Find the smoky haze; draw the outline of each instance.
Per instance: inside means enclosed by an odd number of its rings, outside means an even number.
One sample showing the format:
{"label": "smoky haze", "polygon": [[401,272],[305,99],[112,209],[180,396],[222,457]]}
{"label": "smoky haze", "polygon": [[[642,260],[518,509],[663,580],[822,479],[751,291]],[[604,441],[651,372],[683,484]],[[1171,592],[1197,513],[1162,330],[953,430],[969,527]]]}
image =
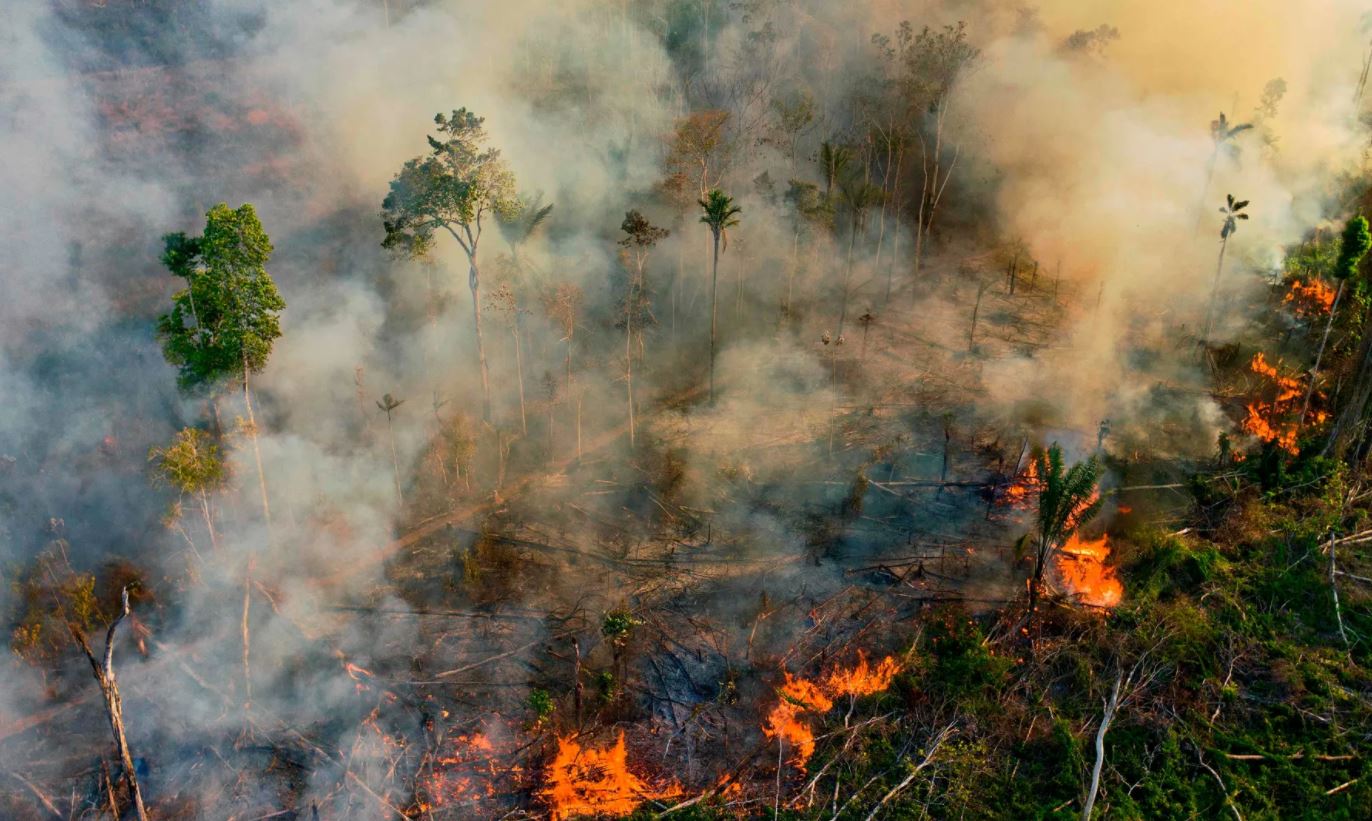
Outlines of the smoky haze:
{"label": "smoky haze", "polygon": [[[101,574],[115,558],[143,568],[150,648],[119,642],[131,747],[148,761],[147,796],[203,818],[280,806],[283,789],[264,746],[234,739],[308,736],[292,807],[316,802],[333,817],[368,817],[367,791],[404,806],[418,766],[388,767],[388,736],[424,740],[440,714],[469,722],[485,711],[513,714],[577,625],[594,637],[605,609],[700,606],[732,649],[744,644],[759,597],[822,599],[848,585],[844,562],[927,538],[1008,544],[1020,532],[1013,521],[986,522],[976,496],[882,503],[895,525],[872,529],[851,516],[815,535],[815,513],[841,509],[858,474],[937,480],[945,423],[959,431],[951,478],[985,479],[978,446],[1061,440],[1078,456],[1092,450],[1100,420],[1169,454],[1202,457],[1233,424],[1206,392],[1195,346],[1212,284],[1225,194],[1251,200],[1251,218],[1230,241],[1217,337],[1241,340],[1286,245],[1344,212],[1335,185],[1365,164],[1367,137],[1354,102],[1364,3],[1219,2],[1087,3],[717,2],[707,25],[698,4],[575,2],[225,1],[174,4],[173,34],[142,38],[116,14],[160,30],[128,5],[20,0],[0,39],[0,558],[6,569],[0,611],[15,619],[26,603],[10,583],[41,551],[63,550],[78,571]],[[286,301],[282,337],[254,388],[273,523],[260,517],[251,449],[234,424],[245,408],[230,385],[219,400],[234,480],[218,498],[220,549],[192,548],[163,521],[173,494],[150,481],[147,452],[185,425],[210,425],[206,395],[181,395],[152,333],[178,284],[158,263],[162,233],[201,230],[205,210],[219,201],[254,204],[277,249],[269,267]],[[792,178],[825,185],[817,159],[823,141],[859,143],[869,131],[862,96],[888,75],[870,37],[894,36],[901,21],[937,28],[963,21],[980,55],[949,95],[943,162],[956,158],[916,282],[911,215],[873,209],[851,245],[843,212],[834,231],[801,223],[784,196]],[[381,249],[380,203],[401,164],[425,151],[435,112],[475,110],[525,193],[555,205],[545,226],[517,251],[489,224],[480,247],[486,299],[503,283],[524,288],[518,324],[484,305],[495,425],[484,427],[464,256],[442,236],[431,260],[397,261]],[[37,728],[0,737],[0,771],[46,761],[33,777],[55,785],[77,777],[108,740],[83,660],[71,655],[55,677],[13,657],[0,666],[0,719],[8,723],[68,700],[78,706]],[[718,401],[701,396],[708,347],[710,234],[697,220],[698,177],[664,194],[674,132],[691,112],[729,112],[704,174],[744,209],[720,262]],[[619,223],[632,208],[672,231],[647,262],[655,322],[633,356],[640,449],[628,449]],[[571,569],[545,557],[514,572],[525,584],[494,604],[465,591],[463,563],[489,532],[579,552]],[[535,616],[443,631],[420,615],[419,592]],[[1038,278],[1038,308],[1016,308],[1003,291],[1008,258]],[[584,294],[571,338],[541,300],[561,283]],[[790,137],[778,130],[774,101],[812,99],[814,119]],[[251,600],[251,720],[245,719],[240,610],[245,588]],[[1217,153],[1208,124],[1220,113],[1257,126]],[[1009,563],[987,565],[971,589],[997,596],[1015,584]],[[455,429],[474,439],[472,465],[441,464]],[[969,351],[967,322],[986,282],[982,334]],[[436,680],[432,676],[508,651],[500,665]],[[852,267],[843,348],[836,344],[843,279]],[[521,422],[514,343],[519,339],[527,422]],[[376,406],[383,393],[405,400],[389,420]],[[402,554],[418,544],[431,567]]]}

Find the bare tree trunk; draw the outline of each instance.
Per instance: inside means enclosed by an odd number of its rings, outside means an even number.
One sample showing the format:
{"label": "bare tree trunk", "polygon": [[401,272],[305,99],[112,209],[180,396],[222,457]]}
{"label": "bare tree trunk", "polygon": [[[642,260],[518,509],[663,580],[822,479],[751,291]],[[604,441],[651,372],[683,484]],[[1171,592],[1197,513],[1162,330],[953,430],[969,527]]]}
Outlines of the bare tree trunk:
{"label": "bare tree trunk", "polygon": [[975,301],[969,330],[968,341],[969,351],[974,350],[975,331],[977,325],[980,305],[984,294],[988,287],[987,283],[981,282],[978,287],[977,296]]}
{"label": "bare tree trunk", "polygon": [[711,312],[709,362],[709,401],[713,405],[715,394],[715,367],[717,324],[717,312],[716,307],[718,264],[719,258],[720,236],[718,232],[714,232],[712,273],[711,284]]}
{"label": "bare tree trunk", "polygon": [[244,682],[245,708],[252,703],[252,683],[250,663],[250,600],[251,576],[254,560],[250,555],[246,565],[242,604],[241,627],[242,663]]}
{"label": "bare tree trunk", "polygon": [[1202,341],[1208,341],[1213,327],[1215,306],[1222,275],[1224,258],[1227,248],[1227,236],[1222,241],[1218,259],[1216,272],[1208,305]]}
{"label": "bare tree trunk", "polygon": [[248,416],[249,432],[253,446],[256,468],[258,475],[262,506],[269,535],[271,530],[271,518],[267,487],[260,450],[258,432],[251,396],[250,383],[250,371],[245,353],[244,358],[242,379],[245,404]]}
{"label": "bare tree trunk", "polygon": [[213,550],[218,550],[217,534],[214,527],[212,513],[209,505],[207,492],[202,488],[199,492],[201,507]]}
{"label": "bare tree trunk", "polygon": [[1340,636],[1346,648],[1350,647],[1342,616],[1337,585],[1336,540],[1333,531],[1331,531],[1329,546],[1329,578],[1337,624]]}
{"label": "bare tree trunk", "polygon": [[477,343],[479,363],[483,394],[483,421],[489,424],[492,419],[492,406],[487,361],[484,346],[484,339],[481,321],[480,290],[479,272],[474,255],[469,257],[469,287],[472,295],[474,319],[474,327]]}
{"label": "bare tree trunk", "polygon": [[859,211],[855,208],[850,227],[850,240],[847,254],[841,299],[841,311],[837,330],[838,338],[842,337],[846,320],[846,315],[853,264],[853,257],[856,233],[858,229],[859,217]]}
{"label": "bare tree trunk", "polygon": [[1093,809],[1098,793],[1101,774],[1105,758],[1104,739],[1119,707],[1121,688],[1123,684],[1124,672],[1119,670],[1110,697],[1105,704],[1102,718],[1095,737],[1095,748],[1096,756],[1091,778],[1089,790],[1083,807],[1082,821],[1090,821]]}
{"label": "bare tree trunk", "polygon": [[398,500],[403,506],[404,500],[398,463],[398,456],[396,445],[391,411],[387,411],[388,425],[388,433],[390,448],[392,454],[394,482]]}
{"label": "bare tree trunk", "polygon": [[[105,650],[102,662],[95,657],[85,636],[72,627],[72,632],[82,647],[91,665],[105,704],[107,715],[124,772],[124,779],[133,801],[137,818],[141,821],[147,821],[147,814],[137,780],[134,762],[128,745],[122,710],[122,700],[119,692],[113,664],[114,639],[118,626],[130,612],[127,586],[121,592],[121,611],[107,629]],[[112,792],[109,801],[115,802]]]}
{"label": "bare tree trunk", "polygon": [[630,309],[626,314],[626,342],[625,346],[626,362],[626,385],[628,420],[628,429],[631,447],[635,445],[635,426],[632,357],[632,321],[633,303],[632,286],[631,286]]}
{"label": "bare tree trunk", "polygon": [[527,436],[527,422],[524,380],[522,362],[522,351],[519,315],[517,313],[512,328],[512,332],[514,336],[520,409],[522,433]]}

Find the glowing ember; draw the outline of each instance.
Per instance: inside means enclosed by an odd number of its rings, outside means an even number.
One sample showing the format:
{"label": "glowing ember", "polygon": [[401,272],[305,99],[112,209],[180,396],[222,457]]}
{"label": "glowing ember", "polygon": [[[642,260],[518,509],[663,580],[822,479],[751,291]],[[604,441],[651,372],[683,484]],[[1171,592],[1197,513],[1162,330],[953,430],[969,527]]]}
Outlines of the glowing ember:
{"label": "glowing ember", "polygon": [[496,795],[496,785],[502,776],[509,778],[518,776],[523,770],[519,767],[502,767],[497,762],[497,757],[509,752],[504,748],[499,749],[490,736],[482,731],[452,737],[449,752],[434,759],[431,774],[424,780],[422,793],[427,800],[420,803],[428,810],[461,804],[470,807]]}
{"label": "glowing ember", "polygon": [[550,804],[552,821],[560,821],[581,816],[623,816],[631,814],[643,801],[675,797],[680,794],[680,787],[674,784],[657,792],[629,770],[624,736],[621,731],[615,744],[606,751],[583,747],[572,738],[558,738],[558,751],[548,769],[548,782],[541,794]]}
{"label": "glowing ember", "polygon": [[1299,280],[1295,280],[1284,298],[1284,303],[1291,305],[1297,316],[1303,317],[1324,315],[1331,311],[1336,295],[1336,291],[1321,280],[1312,278],[1308,283],[1303,283]]}
{"label": "glowing ember", "polygon": [[886,657],[874,667],[870,666],[865,654],[859,653],[859,661],[852,669],[834,669],[818,683],[786,674],[784,683],[778,691],[779,701],[769,713],[762,730],[768,739],[779,739],[790,745],[793,751],[790,762],[801,769],[805,767],[815,750],[814,732],[805,714],[823,714],[834,707],[833,699],[842,696],[865,696],[886,690],[900,669],[900,664],[892,657]]}
{"label": "glowing ember", "polygon": [[[1303,401],[1304,389],[1299,379],[1282,375],[1276,367],[1268,363],[1263,352],[1257,352],[1250,364],[1250,370],[1272,383],[1271,401],[1256,400],[1247,404],[1245,418],[1242,423],[1242,429],[1265,442],[1272,442],[1292,455],[1299,454],[1297,440],[1300,429],[1300,419],[1290,419],[1292,414],[1299,415],[1299,406]],[[1311,423],[1320,424],[1327,420],[1327,412],[1317,410],[1311,417]]]}
{"label": "glowing ember", "polygon": [[355,690],[360,693],[370,689],[370,687],[366,682],[375,676],[372,672],[358,665],[345,661],[344,666],[345,671],[349,677],[353,679],[355,683]]}
{"label": "glowing ember", "polygon": [[1112,567],[1104,564],[1110,552],[1107,536],[1102,535],[1099,539],[1089,540],[1073,535],[1056,555],[1056,569],[1068,594],[1087,604],[1100,607],[1115,607],[1122,598],[1123,588]]}

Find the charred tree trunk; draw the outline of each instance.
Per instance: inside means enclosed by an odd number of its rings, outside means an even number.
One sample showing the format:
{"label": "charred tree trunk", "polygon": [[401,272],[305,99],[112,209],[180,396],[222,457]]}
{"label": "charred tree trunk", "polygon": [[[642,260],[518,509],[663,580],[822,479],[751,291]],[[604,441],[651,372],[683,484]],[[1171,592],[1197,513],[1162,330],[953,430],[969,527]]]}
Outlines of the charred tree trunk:
{"label": "charred tree trunk", "polygon": [[126,586],[121,593],[121,610],[107,630],[103,661],[96,658],[85,636],[73,627],[72,632],[88,658],[101,691],[110,725],[123,770],[123,777],[130,794],[138,821],[147,821],[147,816],[137,779],[133,759],[128,745],[122,711],[122,700],[119,692],[113,665],[114,638],[119,625],[130,613],[128,590]]}
{"label": "charred tree trunk", "polygon": [[472,295],[475,331],[483,395],[483,421],[489,424],[492,419],[492,406],[487,361],[484,346],[484,339],[481,322],[480,289],[479,272],[474,255],[469,257],[469,287]]}
{"label": "charred tree trunk", "polygon": [[715,367],[717,328],[717,281],[720,246],[720,234],[716,230],[713,237],[713,254],[711,288],[711,311],[709,361],[709,391],[708,396],[710,404],[713,404],[715,395]]}

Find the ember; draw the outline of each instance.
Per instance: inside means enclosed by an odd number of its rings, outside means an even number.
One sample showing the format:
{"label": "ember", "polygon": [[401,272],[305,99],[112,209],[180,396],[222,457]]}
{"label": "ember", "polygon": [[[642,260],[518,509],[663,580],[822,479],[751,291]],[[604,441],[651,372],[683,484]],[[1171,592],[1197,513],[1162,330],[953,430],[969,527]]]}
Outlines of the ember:
{"label": "ember", "polygon": [[604,750],[583,747],[571,738],[558,738],[558,751],[548,769],[548,784],[541,793],[548,802],[554,821],[584,816],[623,816],[633,812],[638,805],[647,800],[670,798],[680,794],[680,787],[673,784],[661,790],[654,790],[629,770],[624,736],[621,731],[614,746]]}
{"label": "ember", "polygon": [[1026,506],[1034,494],[1038,493],[1041,489],[1041,483],[1038,476],[1036,460],[1030,459],[1024,471],[1017,476],[1013,480],[1005,489],[1004,497],[1007,503],[1015,507]]}

